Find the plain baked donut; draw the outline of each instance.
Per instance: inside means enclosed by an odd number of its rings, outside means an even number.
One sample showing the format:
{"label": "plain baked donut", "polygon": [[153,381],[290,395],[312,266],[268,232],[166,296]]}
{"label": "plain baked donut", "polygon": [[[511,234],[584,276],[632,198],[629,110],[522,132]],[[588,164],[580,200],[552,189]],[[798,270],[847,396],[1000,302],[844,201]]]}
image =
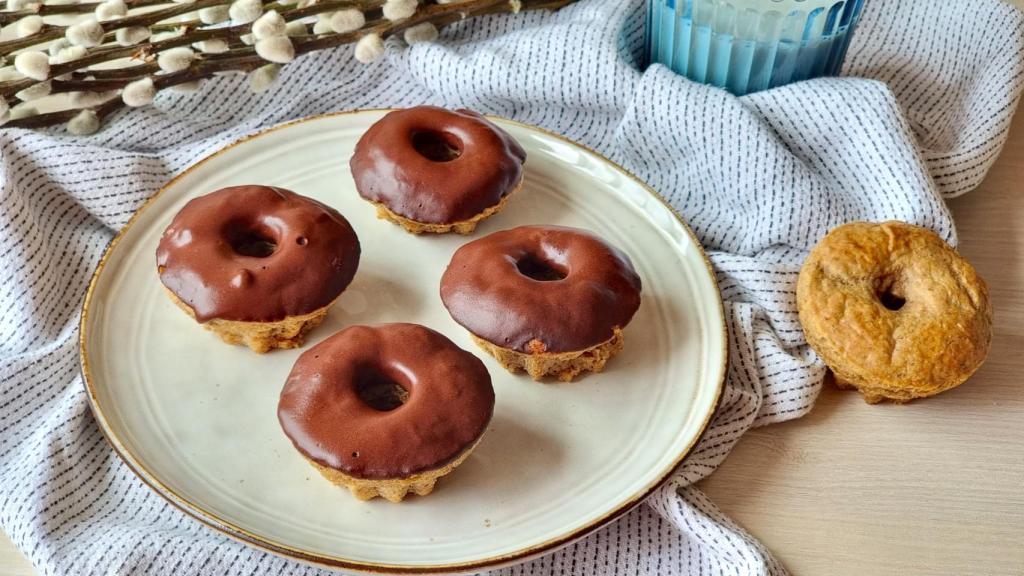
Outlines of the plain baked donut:
{"label": "plain baked donut", "polygon": [[348,487],[360,500],[380,495],[391,500],[401,500],[409,490],[424,496],[432,490],[436,480],[462,462],[483,434],[493,414],[494,394],[489,374],[481,361],[440,334],[420,325],[399,323],[374,326],[352,326],[333,335],[302,354],[296,362],[281,393],[277,412],[282,428],[298,450],[331,481]]}
{"label": "plain baked donut", "polygon": [[986,286],[973,267],[931,230],[900,222],[873,223],[855,222],[833,229],[812,251],[801,268],[797,289],[799,315],[807,340],[835,374],[838,385],[858,388],[868,403],[889,400],[900,402],[933,395],[961,384],[984,362],[991,340],[992,311]]}
{"label": "plain baked donut", "polygon": [[420,106],[390,112],[371,126],[358,142],[349,164],[359,194],[377,207],[379,217],[398,223],[411,233],[442,233],[454,231],[463,235],[473,231],[478,222],[500,210],[512,193],[520,187],[526,153],[510,135],[478,113],[467,110],[452,111],[432,106]]}
{"label": "plain baked donut", "polygon": [[455,252],[441,280],[441,297],[452,318],[475,336],[478,344],[511,370],[523,369],[536,379],[551,374],[568,381],[583,370],[600,371],[609,357],[622,348],[622,330],[630,321],[640,304],[641,281],[627,256],[592,233],[574,228],[555,226],[523,226],[494,233],[464,245]]}

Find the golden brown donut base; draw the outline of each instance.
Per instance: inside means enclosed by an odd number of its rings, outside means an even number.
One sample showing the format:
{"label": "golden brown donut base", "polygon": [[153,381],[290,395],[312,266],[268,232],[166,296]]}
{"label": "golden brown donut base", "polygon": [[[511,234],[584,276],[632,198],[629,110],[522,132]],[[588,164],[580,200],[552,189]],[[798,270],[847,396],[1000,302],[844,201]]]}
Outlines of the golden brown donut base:
{"label": "golden brown donut base", "polygon": [[522,179],[511,192],[506,195],[495,205],[489,207],[482,212],[467,220],[441,224],[420,222],[406,218],[396,213],[379,201],[367,200],[377,208],[377,218],[398,224],[408,232],[418,235],[426,233],[441,234],[453,232],[462,235],[468,235],[474,231],[479,222],[501,211],[506,205],[510,197],[522,187]]}
{"label": "golden brown donut base", "polygon": [[837,389],[846,390],[856,390],[860,392],[865,402],[869,404],[875,404],[888,401],[897,404],[901,404],[924,396],[917,396],[913,393],[903,389],[897,388],[884,389],[879,387],[865,386],[859,386],[844,379],[833,372],[833,381]]}
{"label": "golden brown donut base", "polygon": [[411,492],[421,496],[429,495],[433,490],[438,479],[450,473],[466,459],[479,442],[478,440],[459,455],[455,460],[440,468],[424,471],[405,478],[387,479],[364,479],[351,476],[340,471],[320,464],[310,459],[306,458],[322,475],[335,485],[348,488],[352,495],[360,500],[368,500],[380,496],[392,502],[400,502]]}
{"label": "golden brown donut base", "polygon": [[[960,385],[978,369],[987,355],[991,339],[992,313],[986,285],[969,263],[932,231],[900,222],[873,223],[855,222],[834,229],[814,248],[801,269],[797,289],[797,305],[806,340],[834,373],[837,387],[858,389],[868,403],[887,401],[899,403],[931,396]],[[897,310],[889,309],[878,294],[887,292],[905,300]]]}
{"label": "golden brown donut base", "polygon": [[[250,322],[213,319],[200,325],[215,334],[228,344],[245,345],[255,352],[262,354],[274,349],[287,349],[300,347],[304,342],[305,334],[323,322],[332,303],[306,315],[289,317],[273,322]],[[195,316],[191,308],[165,287],[166,292],[173,302],[194,320]]]}
{"label": "golden brown donut base", "polygon": [[600,373],[609,359],[623,349],[624,340],[621,329],[616,327],[610,339],[595,346],[579,351],[556,353],[545,352],[543,344],[537,340],[531,341],[530,346],[536,350],[531,353],[525,353],[499,346],[471,334],[472,338],[479,347],[491,355],[506,369],[514,373],[521,371],[528,373],[534,380],[540,380],[545,377],[551,376],[567,383],[583,372]]}

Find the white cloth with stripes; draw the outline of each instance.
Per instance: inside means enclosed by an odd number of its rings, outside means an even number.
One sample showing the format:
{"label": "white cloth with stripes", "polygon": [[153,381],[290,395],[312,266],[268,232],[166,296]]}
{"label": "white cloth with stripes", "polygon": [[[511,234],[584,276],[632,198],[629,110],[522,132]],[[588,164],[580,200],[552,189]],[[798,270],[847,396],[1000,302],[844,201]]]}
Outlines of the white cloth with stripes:
{"label": "white cloth with stripes", "polygon": [[828,229],[845,221],[899,219],[931,227],[951,242],[957,238],[943,199],[975,188],[1001,148],[1021,90],[1024,17],[998,0],[869,0],[844,72],[849,78],[815,80],[740,98],[688,82],[658,65],[642,73],[634,67],[642,44],[641,0],[585,0],[556,14],[528,13],[468,21],[446,30],[439,43],[408,48],[391,39],[384,61],[366,67],[352,61],[350,48],[304,57],[284,69],[280,85],[260,95],[250,94],[243,79],[220,79],[193,95],[160,94],[155,106],[120,114],[105,130],[89,138],[5,129],[0,138],[0,526],[43,574],[187,574],[318,573],[317,569],[249,548],[205,529],[152,494],[113,455],[90,416],[78,370],[77,314],[90,273],[115,230],[169,177],[244,134],[288,119],[335,110],[434,103],[472,108],[543,126],[593,147],[626,166],[666,196],[694,227],[715,265],[731,333],[731,368],[721,404],[707,433],[674,478],[639,508],[577,544],[500,574],[784,574],[784,569],[759,543],[728,519],[692,484],[714,471],[746,429],[802,416],[813,407],[824,367],[804,344],[794,307],[794,285],[801,257]]}

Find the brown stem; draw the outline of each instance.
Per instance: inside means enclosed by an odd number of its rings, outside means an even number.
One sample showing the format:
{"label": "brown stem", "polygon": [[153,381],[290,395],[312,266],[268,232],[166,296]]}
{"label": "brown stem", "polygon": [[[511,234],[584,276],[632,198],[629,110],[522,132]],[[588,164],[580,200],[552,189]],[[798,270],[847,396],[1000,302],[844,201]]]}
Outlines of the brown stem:
{"label": "brown stem", "polygon": [[65,27],[44,24],[40,31],[28,36],[0,42],[0,56],[5,56],[21,49],[57,39],[64,35]]}

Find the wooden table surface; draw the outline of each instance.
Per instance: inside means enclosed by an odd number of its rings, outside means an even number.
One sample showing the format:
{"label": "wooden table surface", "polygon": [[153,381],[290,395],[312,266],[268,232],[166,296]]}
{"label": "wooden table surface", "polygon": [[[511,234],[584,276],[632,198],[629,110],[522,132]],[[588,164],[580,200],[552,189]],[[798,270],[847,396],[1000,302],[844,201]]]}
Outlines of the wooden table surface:
{"label": "wooden table surface", "polygon": [[[1017,113],[1007,145],[983,184],[977,190],[950,202],[960,234],[960,249],[989,283],[995,311],[995,335],[989,359],[974,377],[961,387],[928,400],[902,406],[865,404],[856,393],[825,388],[810,416],[748,432],[716,473],[700,484],[714,502],[772,550],[794,575],[862,576],[868,574],[1021,576],[1024,572],[1024,272],[1024,111]],[[0,531],[0,576],[33,576],[33,569]]]}

